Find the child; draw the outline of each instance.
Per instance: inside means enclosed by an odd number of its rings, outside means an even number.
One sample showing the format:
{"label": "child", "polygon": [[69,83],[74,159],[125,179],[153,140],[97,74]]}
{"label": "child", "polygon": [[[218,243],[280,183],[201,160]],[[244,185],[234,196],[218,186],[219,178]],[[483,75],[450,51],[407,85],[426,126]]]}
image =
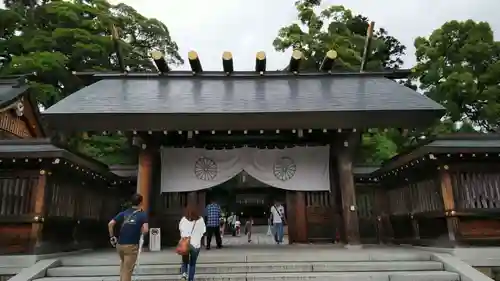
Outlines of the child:
{"label": "child", "polygon": [[252,242],[251,241],[252,229],[253,221],[252,217],[249,217],[245,224],[245,234],[246,234],[248,239],[248,243]]}
{"label": "child", "polygon": [[236,236],[240,236],[241,228],[241,222],[238,220],[236,220],[235,223]]}

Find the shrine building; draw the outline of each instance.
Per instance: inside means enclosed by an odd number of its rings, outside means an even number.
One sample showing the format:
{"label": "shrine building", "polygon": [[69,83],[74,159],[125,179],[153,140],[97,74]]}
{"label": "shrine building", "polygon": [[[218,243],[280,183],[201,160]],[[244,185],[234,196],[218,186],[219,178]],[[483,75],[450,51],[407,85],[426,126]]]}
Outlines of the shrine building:
{"label": "shrine building", "polygon": [[[320,70],[312,72],[300,72],[301,53],[295,50],[286,71],[265,71],[265,53],[257,53],[255,71],[234,71],[232,55],[226,51],[222,58],[222,71],[202,71],[200,59],[194,51],[188,55],[192,71],[171,71],[161,54],[152,54],[160,73],[103,73],[97,72],[73,73],[86,85],[42,113],[50,129],[62,132],[88,132],[125,135],[138,150],[137,192],[144,196],[144,207],[151,217],[150,227],[161,227],[164,243],[175,243],[178,234],[175,227],[185,206],[194,204],[202,211],[209,198],[228,199],[217,188],[254,188],[254,191],[232,193],[231,200],[237,202],[242,215],[258,211],[245,205],[267,205],[273,200],[280,200],[285,204],[288,221],[288,232],[291,244],[312,241],[334,241],[339,234],[347,244],[356,245],[361,244],[360,217],[356,196],[356,177],[364,178],[353,168],[353,157],[360,147],[361,134],[374,129],[398,128],[403,133],[411,130],[427,128],[444,114],[444,108],[430,99],[394,81],[409,76],[409,70],[395,70],[375,72],[334,72],[328,55]],[[368,173],[372,185],[383,179]],[[254,194],[273,194],[267,197],[259,197]],[[236,207],[228,203],[229,210]]]}

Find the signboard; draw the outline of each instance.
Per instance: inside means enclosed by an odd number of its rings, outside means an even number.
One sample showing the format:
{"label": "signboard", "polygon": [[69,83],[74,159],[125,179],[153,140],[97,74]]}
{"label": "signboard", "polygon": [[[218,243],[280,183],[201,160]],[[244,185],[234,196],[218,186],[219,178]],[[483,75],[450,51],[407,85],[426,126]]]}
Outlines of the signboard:
{"label": "signboard", "polygon": [[152,251],[161,251],[161,232],[160,228],[152,228],[150,229],[149,240],[149,250]]}

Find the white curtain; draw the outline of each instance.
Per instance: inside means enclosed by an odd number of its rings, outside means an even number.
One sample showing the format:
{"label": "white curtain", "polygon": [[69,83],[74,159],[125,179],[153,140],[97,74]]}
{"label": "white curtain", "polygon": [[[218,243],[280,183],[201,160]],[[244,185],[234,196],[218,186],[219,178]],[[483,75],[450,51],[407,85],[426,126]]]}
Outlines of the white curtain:
{"label": "white curtain", "polygon": [[251,176],[268,185],[281,189],[303,191],[330,191],[329,166],[329,146],[320,147],[298,147],[282,149],[270,149],[242,148],[227,150],[209,150],[193,148],[162,148],[161,153],[162,164],[161,187],[161,192],[183,192],[207,189],[218,185],[232,178],[244,170]]}
{"label": "white curtain", "polygon": [[232,178],[241,172],[246,164],[246,155],[241,151],[236,149],[223,151],[221,150],[209,150],[194,148],[162,148],[161,153],[162,166],[161,181],[161,192],[180,192],[193,191],[207,189],[225,182]]}
{"label": "white curtain", "polygon": [[249,153],[249,163],[244,169],[249,175],[266,184],[280,189],[300,191],[326,191],[330,190],[329,166],[329,146],[322,146],[320,147],[297,147],[281,149],[253,149],[252,153]]}

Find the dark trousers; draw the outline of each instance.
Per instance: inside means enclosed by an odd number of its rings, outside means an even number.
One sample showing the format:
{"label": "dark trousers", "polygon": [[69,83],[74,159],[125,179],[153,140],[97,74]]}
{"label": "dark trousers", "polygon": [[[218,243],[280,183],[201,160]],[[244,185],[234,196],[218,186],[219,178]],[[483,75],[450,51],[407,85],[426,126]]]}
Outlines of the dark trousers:
{"label": "dark trousers", "polygon": [[213,236],[215,235],[215,238],[217,247],[221,247],[222,245],[222,241],[221,237],[220,230],[219,226],[213,226],[215,227],[209,226],[211,227],[207,227],[207,240],[206,247],[210,249],[212,237]]}
{"label": "dark trousers", "polygon": [[189,247],[189,251],[187,255],[183,255],[182,257],[181,274],[185,277],[187,277],[187,281],[193,281],[195,273],[197,260],[200,250],[199,248],[194,248],[191,244]]}

